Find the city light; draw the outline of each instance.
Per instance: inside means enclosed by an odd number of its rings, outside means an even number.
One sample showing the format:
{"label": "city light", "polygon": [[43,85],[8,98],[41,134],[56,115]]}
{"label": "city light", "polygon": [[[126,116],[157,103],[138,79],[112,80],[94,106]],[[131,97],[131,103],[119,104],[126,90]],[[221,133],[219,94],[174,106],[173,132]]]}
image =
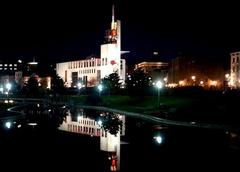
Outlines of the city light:
{"label": "city light", "polygon": [[230,75],[229,74],[225,74],[226,79],[228,79]]}
{"label": "city light", "polygon": [[163,85],[161,81],[157,81],[156,86],[158,89],[158,109],[160,105],[160,89],[161,89]]}
{"label": "city light", "polygon": [[159,135],[157,136],[155,136],[154,139],[158,144],[161,144],[163,142],[163,138]]}
{"label": "city light", "polygon": [[5,123],[6,128],[10,129],[11,127],[11,121],[10,123],[9,121]]}
{"label": "city light", "polygon": [[7,82],[6,87],[8,91],[11,89],[12,85],[9,83],[8,84]]}
{"label": "city light", "polygon": [[82,84],[79,82],[77,85],[78,89],[81,89],[82,88]]}
{"label": "city light", "polygon": [[99,121],[97,122],[100,127],[102,126],[102,121],[101,120],[97,120]]}
{"label": "city light", "polygon": [[101,94],[102,89],[103,91],[103,85],[101,84],[99,84],[97,88],[98,88],[99,92],[99,97]]}
{"label": "city light", "polygon": [[158,89],[161,89],[163,85],[161,81],[157,81],[156,86]]}

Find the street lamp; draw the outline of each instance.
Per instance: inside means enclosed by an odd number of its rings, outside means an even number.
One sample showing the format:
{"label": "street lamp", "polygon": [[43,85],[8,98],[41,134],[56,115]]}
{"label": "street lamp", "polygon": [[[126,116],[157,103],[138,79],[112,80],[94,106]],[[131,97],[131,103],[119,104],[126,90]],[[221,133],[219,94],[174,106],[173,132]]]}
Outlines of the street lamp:
{"label": "street lamp", "polygon": [[226,78],[225,85],[225,90],[229,85],[229,80],[230,74],[226,73],[228,74],[225,74],[225,80]]}
{"label": "street lamp", "polygon": [[191,76],[191,79],[193,80],[193,84],[195,87],[195,84],[196,76]]}
{"label": "street lamp", "polygon": [[98,88],[99,92],[99,97],[101,94],[102,89],[103,91],[103,85],[101,84],[99,84],[97,88]]}
{"label": "street lamp", "polygon": [[160,97],[160,89],[161,89],[163,85],[161,81],[157,81],[156,84],[156,86],[158,90],[158,107],[159,109]]}
{"label": "street lamp", "polygon": [[9,103],[9,92],[12,86],[10,83],[7,83],[6,86],[7,90],[6,95],[7,93],[7,103]]}

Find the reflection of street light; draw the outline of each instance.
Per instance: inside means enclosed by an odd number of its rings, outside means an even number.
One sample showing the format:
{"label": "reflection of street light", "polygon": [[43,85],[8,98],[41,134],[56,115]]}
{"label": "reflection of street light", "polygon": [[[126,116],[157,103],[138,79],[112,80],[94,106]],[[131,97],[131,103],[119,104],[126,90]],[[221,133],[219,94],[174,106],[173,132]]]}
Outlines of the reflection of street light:
{"label": "reflection of street light", "polygon": [[101,91],[103,90],[103,85],[101,83],[99,86],[98,84],[99,96],[101,95]]}
{"label": "reflection of street light", "polygon": [[156,86],[158,90],[158,109],[159,107],[159,102],[160,104],[159,100],[160,102],[159,96],[160,98],[160,89],[162,88],[162,84],[163,85],[161,81],[157,81]]}
{"label": "reflection of street light", "polygon": [[82,84],[79,82],[77,85],[79,90],[80,89],[82,88]]}
{"label": "reflection of street light", "polygon": [[12,84],[8,83],[6,85],[7,90],[9,91],[11,89],[11,85]]}

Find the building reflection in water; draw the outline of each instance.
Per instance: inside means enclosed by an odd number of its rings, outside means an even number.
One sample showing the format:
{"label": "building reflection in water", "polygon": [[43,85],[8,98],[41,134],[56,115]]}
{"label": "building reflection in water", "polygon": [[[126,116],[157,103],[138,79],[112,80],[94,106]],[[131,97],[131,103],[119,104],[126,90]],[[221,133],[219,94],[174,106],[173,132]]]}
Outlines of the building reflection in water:
{"label": "building reflection in water", "polygon": [[[125,134],[125,116],[123,115],[108,113],[103,113],[99,115],[101,117],[86,116],[89,114],[85,114],[82,109],[80,115],[75,116],[69,110],[63,122],[58,129],[60,130],[77,133],[85,135],[88,135],[92,137],[100,137],[100,150],[103,151],[108,152],[108,161],[110,161],[110,168],[109,166],[110,171],[119,171],[120,169],[120,136],[126,135]],[[119,125],[117,126],[112,126],[114,125]],[[117,131],[113,131],[113,129],[115,130]]]}

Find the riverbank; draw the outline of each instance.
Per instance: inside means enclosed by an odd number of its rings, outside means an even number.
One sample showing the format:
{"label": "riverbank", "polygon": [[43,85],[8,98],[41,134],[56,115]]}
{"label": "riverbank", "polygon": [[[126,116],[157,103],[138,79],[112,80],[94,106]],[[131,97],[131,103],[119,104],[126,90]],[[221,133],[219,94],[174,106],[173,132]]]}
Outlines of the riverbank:
{"label": "riverbank", "polygon": [[125,111],[144,114],[172,120],[192,122],[200,122],[214,124],[239,125],[238,117],[236,114],[236,107],[238,107],[237,102],[240,102],[239,97],[224,95],[219,94],[214,96],[202,96],[198,97],[194,96],[190,97],[176,96],[161,96],[160,101],[160,106],[157,105],[157,96],[139,96],[135,97],[125,96],[110,96],[92,97],[86,96],[72,97],[71,99],[76,103],[83,105],[87,105],[100,106],[112,108]]}

